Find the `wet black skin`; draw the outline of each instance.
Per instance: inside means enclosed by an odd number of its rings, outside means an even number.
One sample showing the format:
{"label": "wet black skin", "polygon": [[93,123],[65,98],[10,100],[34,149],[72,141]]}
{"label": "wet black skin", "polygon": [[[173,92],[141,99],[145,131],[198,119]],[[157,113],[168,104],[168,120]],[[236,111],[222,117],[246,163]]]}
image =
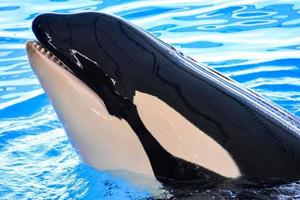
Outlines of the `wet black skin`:
{"label": "wet black skin", "polygon": [[267,180],[294,180],[300,178],[300,136],[298,119],[250,91],[239,87],[231,80],[204,66],[198,64],[190,58],[183,55],[171,46],[163,42],[132,24],[114,16],[101,13],[83,13],[70,15],[46,14],[40,15],[34,20],[32,28],[39,42],[66,64],[73,72],[77,76],[97,93],[104,102],[110,114],[119,118],[125,119],[135,132],[142,144],[148,156],[154,172],[157,179],[164,183],[196,182],[203,183],[214,183],[223,182],[225,178],[197,165],[172,155],[166,151],[147,129],[140,118],[133,100],[136,91],[146,93],[157,97],[172,107],[179,113],[196,126],[215,140],[229,152],[237,164],[243,176]]}

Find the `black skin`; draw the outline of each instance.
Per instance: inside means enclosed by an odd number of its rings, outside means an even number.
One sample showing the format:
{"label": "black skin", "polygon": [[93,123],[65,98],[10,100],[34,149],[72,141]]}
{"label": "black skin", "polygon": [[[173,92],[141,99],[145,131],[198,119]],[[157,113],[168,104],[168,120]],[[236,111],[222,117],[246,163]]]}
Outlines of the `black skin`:
{"label": "black skin", "polygon": [[173,47],[161,41],[157,38],[124,20],[117,17],[101,13],[81,13],[69,15],[44,14],[37,17],[33,22],[32,28],[39,42],[49,50],[69,67],[73,73],[97,93],[104,102],[110,114],[128,122],[140,140],[148,156],[157,179],[166,184],[194,182],[203,184],[224,182],[225,178],[205,168],[172,155],[163,148],[147,129],[140,118],[133,100],[136,91],[146,93],[157,97],[173,108],[193,124],[211,137],[227,150],[235,161],[244,177],[255,178],[265,180],[294,180],[300,178],[300,141],[299,122],[297,118],[278,107],[265,100],[253,92],[239,87],[233,81],[185,56]]}

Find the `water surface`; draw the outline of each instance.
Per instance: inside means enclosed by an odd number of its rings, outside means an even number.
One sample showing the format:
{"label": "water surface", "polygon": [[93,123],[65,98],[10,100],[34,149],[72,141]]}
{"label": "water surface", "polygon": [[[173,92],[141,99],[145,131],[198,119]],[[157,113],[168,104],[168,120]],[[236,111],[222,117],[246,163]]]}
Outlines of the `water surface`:
{"label": "water surface", "polygon": [[[19,1],[1,0],[0,7],[0,199],[143,199],[154,198],[150,192],[122,179],[114,177],[104,172],[95,171],[81,161],[71,146],[53,109],[48,99],[28,64],[25,48],[25,41],[35,38],[30,28],[33,18],[43,12],[74,13],[86,11],[100,11],[117,15],[129,20],[147,30],[161,39],[175,46],[181,51],[200,62],[205,63],[239,82],[244,86],[252,89],[300,117],[300,2],[296,0],[256,0],[232,1],[227,0],[207,1],[184,0],[175,2],[171,0],[145,0],[139,1],[123,0],[94,0],[47,0],[43,1],[25,0]],[[263,185],[250,187],[245,187],[229,184],[210,189],[200,189],[196,191],[181,191],[182,197],[186,198],[209,199],[207,198],[225,199],[237,198],[244,199],[271,199],[300,198],[300,181],[273,187]],[[167,192],[162,194],[162,198],[169,196]]]}

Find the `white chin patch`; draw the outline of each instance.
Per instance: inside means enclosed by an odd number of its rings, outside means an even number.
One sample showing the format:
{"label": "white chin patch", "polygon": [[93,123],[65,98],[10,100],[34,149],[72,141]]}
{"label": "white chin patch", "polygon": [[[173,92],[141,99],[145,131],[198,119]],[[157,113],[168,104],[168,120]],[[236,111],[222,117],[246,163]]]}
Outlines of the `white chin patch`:
{"label": "white chin patch", "polygon": [[144,124],[151,133],[162,146],[170,153],[175,156],[199,165],[214,172],[226,177],[235,178],[239,177],[241,175],[238,167],[228,152],[214,140],[191,123],[171,107],[156,97],[148,94],[139,92],[137,91],[133,101],[137,105],[138,112]]}

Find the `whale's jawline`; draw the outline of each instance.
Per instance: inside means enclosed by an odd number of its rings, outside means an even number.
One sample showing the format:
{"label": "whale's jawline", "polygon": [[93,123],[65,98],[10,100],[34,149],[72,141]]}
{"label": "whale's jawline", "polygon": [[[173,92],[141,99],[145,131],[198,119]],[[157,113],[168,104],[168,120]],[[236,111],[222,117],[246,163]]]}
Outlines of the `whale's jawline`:
{"label": "whale's jawline", "polygon": [[57,66],[62,68],[70,73],[74,74],[74,72],[62,61],[55,55],[55,53],[47,49],[43,44],[38,41],[34,40],[27,42],[27,46],[29,46],[41,53],[44,57],[45,58],[55,63]]}

